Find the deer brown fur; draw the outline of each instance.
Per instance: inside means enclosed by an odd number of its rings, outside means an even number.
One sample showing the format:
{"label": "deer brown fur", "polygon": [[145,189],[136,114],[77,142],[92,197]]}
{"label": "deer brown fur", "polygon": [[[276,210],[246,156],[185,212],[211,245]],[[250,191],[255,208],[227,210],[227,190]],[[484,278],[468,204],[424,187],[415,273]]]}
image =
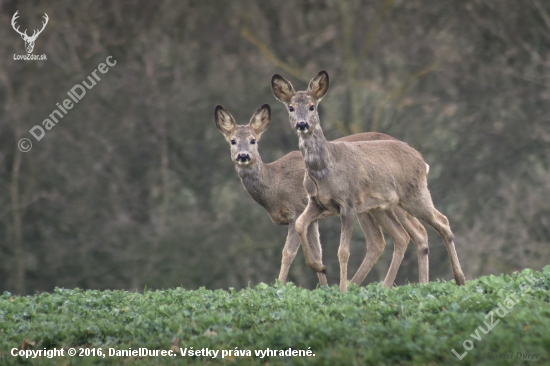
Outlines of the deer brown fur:
{"label": "deer brown fur", "polygon": [[[269,126],[271,113],[269,105],[263,105],[252,117],[248,125],[237,125],[230,113],[220,106],[215,108],[215,119],[217,128],[222,132],[231,148],[231,157],[245,190],[266,210],[275,224],[288,225],[288,233],[282,255],[282,261],[279,277],[279,281],[286,282],[289,268],[301,243],[295,229],[296,220],[304,210],[308,202],[306,190],[303,185],[305,170],[303,159],[299,151],[292,152],[274,162],[265,165],[261,159],[257,144],[262,134]],[[419,264],[419,277],[421,283],[428,283],[428,251],[427,234],[422,224],[397,207],[397,214],[406,231],[394,220],[388,219],[386,212],[375,213],[377,224],[369,213],[363,213],[356,215],[367,241],[367,253],[352,282],[358,284],[362,282],[375,263],[385,247],[385,242],[379,224],[387,231],[396,243],[392,262],[384,283],[388,287],[392,286],[409,240],[409,234],[417,247]],[[321,248],[317,222],[313,222],[306,236],[311,244],[311,252],[314,257],[321,261]],[[346,141],[395,140],[390,136],[379,133],[361,133],[342,138],[335,141]],[[323,271],[319,271],[318,275],[321,286],[328,284]]]}
{"label": "deer brown fur", "polygon": [[338,253],[340,264],[340,290],[344,293],[347,289],[347,265],[349,257],[349,245],[355,217],[359,214],[370,212],[375,217],[383,213],[395,225],[400,224],[390,210],[400,207],[409,214],[424,221],[436,229],[443,238],[450,257],[455,280],[458,285],[465,285],[465,279],[459,263],[454,244],[454,236],[450,228],[447,218],[435,209],[427,185],[428,166],[420,153],[405,143],[395,140],[387,140],[349,143],[342,141],[328,142],[324,136],[321,126],[317,106],[329,89],[329,76],[324,70],[310,81],[307,91],[295,92],[292,84],[278,74],[272,77],[272,90],[276,98],[288,107],[290,126],[299,135],[299,147],[306,166],[306,177],[303,182],[308,195],[308,206],[296,221],[295,226],[302,244],[308,266],[318,272],[323,272],[324,268],[321,260],[313,255],[307,234],[310,226],[320,219],[328,216],[339,215],[341,219],[341,235]]}

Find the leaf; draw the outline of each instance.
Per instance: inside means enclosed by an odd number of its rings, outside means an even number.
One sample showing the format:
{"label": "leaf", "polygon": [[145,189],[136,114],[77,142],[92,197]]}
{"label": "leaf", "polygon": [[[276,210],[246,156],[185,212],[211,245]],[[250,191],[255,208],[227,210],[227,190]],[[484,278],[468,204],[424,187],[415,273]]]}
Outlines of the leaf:
{"label": "leaf", "polygon": [[212,327],[208,328],[203,334],[205,336],[210,337],[214,337],[218,335],[217,332],[214,331]]}
{"label": "leaf", "polygon": [[255,286],[256,289],[264,290],[269,288],[270,287],[266,284],[262,282]]}
{"label": "leaf", "polygon": [[171,346],[171,350],[176,353],[179,354],[180,351],[179,342],[180,341],[178,337],[175,337],[173,341]]}

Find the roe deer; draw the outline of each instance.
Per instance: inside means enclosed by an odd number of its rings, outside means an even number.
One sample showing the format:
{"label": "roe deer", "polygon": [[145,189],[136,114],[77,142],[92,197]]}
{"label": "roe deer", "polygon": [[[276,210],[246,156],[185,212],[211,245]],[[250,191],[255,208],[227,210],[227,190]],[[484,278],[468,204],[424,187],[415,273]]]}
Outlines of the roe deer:
{"label": "roe deer", "polygon": [[428,166],[420,153],[405,143],[395,140],[360,142],[328,142],[324,136],[317,109],[318,104],[327,92],[329,85],[328,73],[322,71],[310,81],[307,91],[296,92],[290,82],[276,74],[271,78],[272,90],[276,98],[288,107],[290,125],[299,137],[299,147],[306,166],[306,174],[304,185],[308,195],[308,205],[295,224],[306,258],[307,264],[318,273],[325,270],[321,260],[313,255],[311,245],[307,236],[310,225],[321,218],[333,215],[339,215],[341,219],[341,234],[338,254],[340,265],[340,290],[344,293],[347,289],[347,265],[349,257],[349,245],[355,217],[359,214],[369,212],[376,217],[382,212],[387,213],[386,217],[398,225],[390,209],[399,206],[411,215],[421,219],[436,229],[443,238],[450,258],[455,280],[458,285],[465,285],[465,280],[454,245],[454,236],[450,228],[447,218],[435,209],[427,185]]}
{"label": "roe deer", "polygon": [[[232,115],[219,105],[215,108],[215,121],[217,127],[225,137],[231,148],[231,157],[245,190],[266,210],[275,224],[288,225],[288,233],[283,251],[279,280],[285,284],[290,266],[297,252],[300,242],[295,230],[295,221],[304,210],[307,204],[307,195],[303,185],[305,166],[300,152],[294,151],[269,164],[264,164],[261,159],[257,145],[263,132],[268,128],[271,116],[270,106],[265,103],[252,117],[248,125],[237,125]],[[352,282],[359,285],[364,279],[375,263],[385,247],[385,241],[379,226],[368,213],[358,214],[358,219],[365,236],[367,244],[367,253]],[[420,283],[428,283],[427,234],[423,226],[415,219],[409,216],[398,207],[398,217],[418,248]],[[402,257],[410,238],[396,222],[387,218],[384,212],[375,217],[393,239],[395,243],[394,257]],[[394,140],[391,136],[379,133],[362,133],[342,138],[336,141]],[[315,257],[321,260],[321,249],[317,222],[314,222],[307,235]],[[388,287],[392,286],[400,264],[394,259],[383,284]],[[317,272],[321,286],[327,284],[324,272]]]}

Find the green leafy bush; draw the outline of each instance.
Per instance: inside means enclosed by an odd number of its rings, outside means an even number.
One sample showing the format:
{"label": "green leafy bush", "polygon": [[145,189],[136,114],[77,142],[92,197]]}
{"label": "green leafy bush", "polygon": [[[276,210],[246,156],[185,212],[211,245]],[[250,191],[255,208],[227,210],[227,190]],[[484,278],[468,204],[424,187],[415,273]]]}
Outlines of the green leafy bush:
{"label": "green leafy bush", "polygon": [[[290,284],[261,285],[239,291],[209,290],[203,288],[193,291],[178,288],[160,291],[146,291],[142,294],[122,291],[104,291],[56,288],[53,292],[21,297],[5,292],[0,298],[0,364],[25,364],[118,364],[135,362],[141,364],[310,364],[329,365],[440,364],[487,365],[550,364],[550,265],[541,272],[528,270],[510,275],[489,276],[470,281],[463,287],[458,287],[452,282],[433,282],[427,285],[412,284],[388,290],[377,283],[362,287],[351,285],[347,294],[341,294],[336,286],[309,291]],[[136,350],[143,347],[152,350],[173,350],[178,355],[170,357],[109,356],[109,350]],[[27,359],[10,355],[13,348],[31,350],[64,349],[64,357]],[[481,327],[487,330],[488,314],[512,297],[519,300],[503,318],[494,313],[494,320],[500,320],[487,334],[475,330]],[[256,356],[255,351],[268,349],[277,351],[310,350],[316,356]],[[66,354],[69,348],[101,349],[105,356],[71,357]],[[180,356],[180,348],[195,351],[205,349],[218,352],[218,356]],[[537,360],[516,359],[518,353],[538,356]],[[251,356],[233,355],[236,348],[241,353],[249,349]],[[463,343],[469,339],[474,347],[466,351]],[[233,354],[222,357],[222,350],[231,350]],[[496,359],[511,352],[512,359]],[[460,361],[452,351],[464,356]]]}

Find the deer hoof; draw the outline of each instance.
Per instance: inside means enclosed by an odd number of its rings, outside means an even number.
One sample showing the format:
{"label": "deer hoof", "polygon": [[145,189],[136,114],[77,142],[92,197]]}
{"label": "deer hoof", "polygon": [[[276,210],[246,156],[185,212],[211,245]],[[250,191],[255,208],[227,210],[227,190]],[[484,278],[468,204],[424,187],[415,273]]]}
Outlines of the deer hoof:
{"label": "deer hoof", "polygon": [[316,272],[326,274],[326,268],[320,261],[318,262],[308,262],[307,265]]}

